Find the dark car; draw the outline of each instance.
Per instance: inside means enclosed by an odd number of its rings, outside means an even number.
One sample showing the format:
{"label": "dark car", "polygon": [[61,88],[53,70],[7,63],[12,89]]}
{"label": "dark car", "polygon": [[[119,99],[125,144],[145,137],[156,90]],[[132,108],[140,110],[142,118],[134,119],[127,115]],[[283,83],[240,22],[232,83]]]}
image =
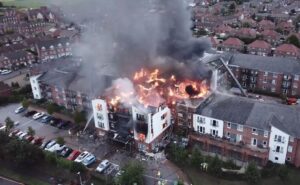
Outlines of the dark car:
{"label": "dark car", "polygon": [[26,117],[30,117],[37,113],[37,111],[29,111],[23,115]]}
{"label": "dark car", "polygon": [[61,121],[58,125],[57,127],[60,129],[66,129],[70,126],[71,122],[69,121]]}
{"label": "dark car", "polygon": [[65,158],[69,156],[73,151],[74,150],[68,147],[64,147],[61,151],[58,152],[58,156],[59,155]]}
{"label": "dark car", "polygon": [[56,118],[52,118],[49,122],[51,126],[57,126],[59,124],[60,120],[61,119]]}
{"label": "dark car", "polygon": [[48,115],[43,116],[40,120],[40,122],[48,124],[46,123],[49,123],[51,121],[52,117]]}
{"label": "dark car", "polygon": [[[43,142],[44,138],[42,137],[38,137],[34,139],[30,142],[33,144],[39,146],[43,144]],[[47,144],[46,142],[45,144]]]}

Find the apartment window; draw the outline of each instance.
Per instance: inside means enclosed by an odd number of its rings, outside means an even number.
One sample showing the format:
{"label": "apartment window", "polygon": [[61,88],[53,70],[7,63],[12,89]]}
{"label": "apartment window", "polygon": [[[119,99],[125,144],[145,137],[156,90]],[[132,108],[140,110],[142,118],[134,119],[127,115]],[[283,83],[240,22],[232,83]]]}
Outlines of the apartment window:
{"label": "apartment window", "polygon": [[242,135],[237,134],[236,138],[237,142],[238,142],[242,141]]}
{"label": "apartment window", "polygon": [[164,113],[161,117],[161,120],[164,120],[166,118],[167,114],[166,112],[165,115]]}
{"label": "apartment window", "polygon": [[238,125],[237,128],[237,130],[242,132],[243,130],[243,125]]}
{"label": "apartment window", "polygon": [[31,81],[34,83],[36,83],[36,81],[34,80]]}
{"label": "apartment window", "polygon": [[35,88],[34,86],[34,90],[37,90],[36,86]]}
{"label": "apartment window", "polygon": [[200,123],[205,123],[205,118],[203,117],[198,116],[197,118],[197,122]]}
{"label": "apartment window", "polygon": [[281,142],[283,142],[283,137],[279,135],[275,135],[274,141]]}
{"label": "apartment window", "polygon": [[262,89],[265,90],[266,90],[266,86],[263,86]]}
{"label": "apartment window", "polygon": [[218,131],[213,129],[211,129],[210,132],[211,135],[214,136],[218,136]]}
{"label": "apartment window", "polygon": [[273,73],[273,78],[277,78],[277,74],[275,73]]}
{"label": "apartment window", "polygon": [[264,76],[268,76],[268,72],[264,72]]}
{"label": "apartment window", "polygon": [[285,94],[287,94],[287,89],[283,89],[282,93]]}
{"label": "apartment window", "polygon": [[297,83],[293,83],[293,88],[296,88],[294,89],[298,88],[298,84]]}
{"label": "apartment window", "polygon": [[258,133],[257,134],[257,129],[256,128],[252,128],[252,134],[253,134],[257,135]]}
{"label": "apartment window", "polygon": [[289,145],[287,150],[289,150],[287,151],[291,153],[293,151],[293,147]]}
{"label": "apartment window", "polygon": [[291,158],[289,157],[287,157],[287,161],[291,161]]}
{"label": "apartment window", "polygon": [[295,75],[294,78],[295,81],[298,81],[299,79],[299,77],[300,75]]}
{"label": "apartment window", "polygon": [[231,128],[231,123],[227,123],[227,128]]}
{"label": "apartment window", "polygon": [[255,138],[250,139],[252,140],[251,144],[253,145],[251,146],[256,146],[257,144],[257,139]]}
{"label": "apartment window", "polygon": [[199,130],[198,132],[204,134],[205,132],[205,127],[201,127],[200,125]]}
{"label": "apartment window", "polygon": [[183,117],[183,114],[182,113],[178,113],[178,117]]}
{"label": "apartment window", "polygon": [[218,127],[218,121],[214,120],[212,120],[211,125],[215,127]]}
{"label": "apartment window", "polygon": [[263,145],[266,146],[267,146],[267,141],[263,141]]}
{"label": "apartment window", "polygon": [[278,157],[275,157],[275,160],[278,160]]}
{"label": "apartment window", "polygon": [[273,79],[272,82],[273,85],[276,85],[276,80]]}
{"label": "apartment window", "polygon": [[268,137],[268,131],[264,131],[264,137]]}
{"label": "apartment window", "polygon": [[227,137],[230,138],[230,132],[227,132]]}
{"label": "apartment window", "polygon": [[267,77],[264,77],[263,79],[263,83],[267,83]]}
{"label": "apartment window", "polygon": [[290,136],[289,138],[289,142],[294,142],[294,137]]}

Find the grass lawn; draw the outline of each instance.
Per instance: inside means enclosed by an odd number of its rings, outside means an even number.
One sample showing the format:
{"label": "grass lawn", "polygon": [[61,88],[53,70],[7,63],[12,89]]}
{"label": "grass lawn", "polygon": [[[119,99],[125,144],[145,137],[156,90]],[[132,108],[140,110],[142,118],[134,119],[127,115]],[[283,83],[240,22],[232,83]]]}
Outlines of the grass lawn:
{"label": "grass lawn", "polygon": [[33,8],[37,8],[46,4],[46,0],[1,0],[5,6],[11,6],[24,7]]}
{"label": "grass lawn", "polygon": [[[198,170],[192,169],[186,169],[185,171],[190,178],[193,183],[193,185],[249,185],[244,181],[233,181],[221,179],[202,172]],[[300,171],[295,169],[291,169],[289,175],[289,180],[285,181],[280,180],[279,177],[275,177],[266,179],[263,179],[260,185],[300,185]]]}
{"label": "grass lawn", "polygon": [[36,179],[26,176],[21,175],[14,172],[14,171],[1,166],[0,164],[0,175],[14,180],[17,181],[30,185],[48,185],[50,184],[41,181],[37,179]]}

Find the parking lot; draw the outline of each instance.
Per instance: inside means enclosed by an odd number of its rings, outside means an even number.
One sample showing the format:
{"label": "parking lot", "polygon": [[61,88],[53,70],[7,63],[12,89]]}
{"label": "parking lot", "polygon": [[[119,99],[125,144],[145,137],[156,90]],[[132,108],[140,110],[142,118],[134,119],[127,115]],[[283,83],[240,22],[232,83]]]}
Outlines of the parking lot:
{"label": "parking lot", "polygon": [[[55,139],[58,137],[63,137],[65,141],[67,146],[75,150],[83,151],[87,151],[95,155],[97,159],[96,162],[89,166],[89,169],[94,170],[103,159],[108,159],[112,165],[104,171],[103,175],[108,175],[115,176],[118,171],[118,169],[123,167],[128,161],[133,160],[138,160],[142,162],[146,168],[145,173],[146,171],[145,179],[147,183],[145,184],[152,184],[156,182],[161,178],[167,179],[166,184],[172,184],[172,182],[178,179],[178,169],[168,166],[165,159],[156,160],[150,159],[144,156],[140,156],[132,157],[128,151],[123,150],[119,147],[112,144],[103,138],[94,138],[87,134],[78,136],[76,135],[69,135],[68,129],[59,129],[55,127],[48,124],[42,123],[38,120],[33,120],[31,115],[29,118],[24,116],[25,112],[18,114],[14,112],[21,104],[12,104],[4,107],[0,107],[0,123],[5,123],[5,119],[9,117],[14,121],[20,122],[19,125],[14,128],[24,132],[26,132],[29,126],[33,128],[36,132],[36,136],[45,137],[45,140],[50,140]],[[158,172],[161,176],[157,177]]]}

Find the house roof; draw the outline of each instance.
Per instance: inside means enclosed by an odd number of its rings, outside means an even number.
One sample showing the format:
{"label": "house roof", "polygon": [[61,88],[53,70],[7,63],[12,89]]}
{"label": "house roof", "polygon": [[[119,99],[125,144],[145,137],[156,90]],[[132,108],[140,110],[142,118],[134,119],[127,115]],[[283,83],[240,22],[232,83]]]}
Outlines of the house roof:
{"label": "house roof", "polygon": [[235,38],[231,37],[227,39],[223,42],[223,45],[227,46],[226,45],[230,46],[234,45],[235,46],[243,46],[244,44],[244,42],[237,38]]}
{"label": "house roof", "polygon": [[272,21],[268,20],[264,20],[266,19],[263,20],[259,22],[259,26],[264,27],[266,26],[271,27],[269,26],[275,27],[275,25]]}
{"label": "house roof", "polygon": [[272,125],[284,131],[293,136],[300,137],[300,117],[299,113],[300,109],[300,106],[291,106],[277,103],[273,102],[263,102],[259,100],[236,96],[220,94],[216,94],[207,105],[198,108],[197,113],[198,114],[209,117],[230,122],[244,125],[264,130],[271,130],[268,128]]}
{"label": "house roof", "polygon": [[290,52],[290,53],[292,52],[298,54],[300,54],[299,48],[298,48],[292,44],[283,44],[279,46],[275,49],[275,51],[284,52]]}
{"label": "house roof", "polygon": [[281,35],[279,33],[273,30],[265,30],[261,32],[261,36],[262,35],[266,37],[267,36],[275,38],[275,39],[279,37]]}
{"label": "house roof", "polygon": [[46,47],[44,48],[49,48],[51,46],[58,46],[58,44],[62,44],[64,45],[69,42],[69,39],[67,38],[60,38],[56,39],[54,38],[50,40],[41,40],[36,43],[39,48]]}
{"label": "house roof", "polygon": [[286,57],[270,57],[254,55],[242,54],[237,54],[239,53],[232,55],[231,59],[230,60],[229,65],[238,66],[242,68],[251,69],[270,72],[288,74],[295,74],[299,75],[300,73],[300,64],[298,60]]}
{"label": "house roof", "polygon": [[265,41],[261,40],[255,40],[255,41],[248,45],[248,47],[254,48],[269,49],[271,48],[271,45]]}

